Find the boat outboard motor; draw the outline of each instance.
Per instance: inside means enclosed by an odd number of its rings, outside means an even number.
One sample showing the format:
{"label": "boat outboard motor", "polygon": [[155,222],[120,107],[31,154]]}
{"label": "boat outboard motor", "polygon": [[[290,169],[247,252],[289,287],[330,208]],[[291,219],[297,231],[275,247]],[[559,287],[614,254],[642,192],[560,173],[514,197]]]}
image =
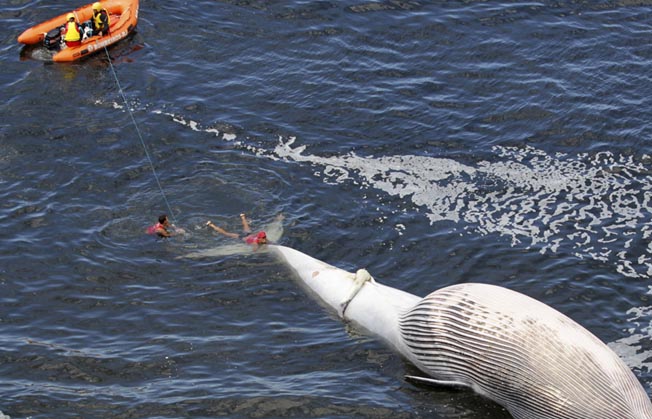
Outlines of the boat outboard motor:
{"label": "boat outboard motor", "polygon": [[61,27],[56,27],[58,28],[53,29],[46,33],[44,38],[43,43],[46,48],[50,50],[59,49],[62,38],[61,35]]}

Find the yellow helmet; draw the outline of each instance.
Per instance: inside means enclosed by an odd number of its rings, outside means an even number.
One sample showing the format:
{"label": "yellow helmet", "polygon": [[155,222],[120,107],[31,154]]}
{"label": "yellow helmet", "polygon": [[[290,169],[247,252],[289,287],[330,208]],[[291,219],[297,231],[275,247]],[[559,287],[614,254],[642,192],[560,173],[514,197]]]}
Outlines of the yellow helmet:
{"label": "yellow helmet", "polygon": [[75,19],[75,17],[73,13],[68,13],[67,16],[67,20],[74,19]]}
{"label": "yellow helmet", "polygon": [[100,2],[96,2],[92,5],[92,9],[95,11],[101,11],[101,6]]}

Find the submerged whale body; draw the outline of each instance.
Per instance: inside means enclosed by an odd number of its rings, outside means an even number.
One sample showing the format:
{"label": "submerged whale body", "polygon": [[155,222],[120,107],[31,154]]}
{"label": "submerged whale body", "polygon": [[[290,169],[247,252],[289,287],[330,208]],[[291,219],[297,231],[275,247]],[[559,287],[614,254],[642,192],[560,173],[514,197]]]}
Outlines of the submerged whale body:
{"label": "submerged whale body", "polygon": [[293,249],[281,246],[270,246],[271,251],[281,257],[298,275],[307,288],[341,317],[357,324],[382,338],[429,377],[412,377],[420,381],[469,387],[478,393],[502,405],[517,419],[561,418],[566,419],[652,419],[652,405],[644,389],[631,371],[615,353],[589,331],[558,311],[532,298],[499,286],[471,283],[450,286],[436,291],[423,298],[377,283],[364,269],[353,274],[325,263]]}

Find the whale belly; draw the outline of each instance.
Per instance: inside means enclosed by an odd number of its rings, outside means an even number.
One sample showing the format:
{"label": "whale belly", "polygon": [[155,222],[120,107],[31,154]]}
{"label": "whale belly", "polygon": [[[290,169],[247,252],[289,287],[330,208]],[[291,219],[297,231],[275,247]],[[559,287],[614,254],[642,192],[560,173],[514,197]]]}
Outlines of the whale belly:
{"label": "whale belly", "polygon": [[505,288],[484,284],[460,284],[441,289],[430,294],[400,318],[400,332],[418,367],[438,381],[458,383],[469,387],[506,407],[516,419],[570,418],[604,419],[652,418],[652,406],[647,395],[635,376],[613,351],[588,331],[563,314],[536,300]]}

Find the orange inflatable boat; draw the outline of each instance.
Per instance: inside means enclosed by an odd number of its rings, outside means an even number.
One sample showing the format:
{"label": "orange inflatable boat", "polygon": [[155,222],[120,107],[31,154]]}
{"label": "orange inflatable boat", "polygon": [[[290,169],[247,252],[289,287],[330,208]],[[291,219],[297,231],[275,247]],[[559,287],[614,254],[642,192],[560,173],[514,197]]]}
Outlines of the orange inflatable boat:
{"label": "orange inflatable boat", "polygon": [[[69,47],[65,46],[53,54],[53,62],[66,62],[78,60],[119,41],[127,37],[136,28],[138,17],[139,0],[104,0],[100,1],[102,8],[107,10],[110,20],[110,33],[102,36],[98,35],[89,37],[83,40],[80,46]],[[71,12],[67,12],[59,16],[29,28],[18,37],[18,42],[28,45],[42,44],[49,41],[49,36],[59,35],[59,31],[66,23],[66,15]],[[76,18],[77,22],[81,24],[91,19],[93,14],[92,3],[72,11]],[[58,40],[49,47],[59,47]]]}

